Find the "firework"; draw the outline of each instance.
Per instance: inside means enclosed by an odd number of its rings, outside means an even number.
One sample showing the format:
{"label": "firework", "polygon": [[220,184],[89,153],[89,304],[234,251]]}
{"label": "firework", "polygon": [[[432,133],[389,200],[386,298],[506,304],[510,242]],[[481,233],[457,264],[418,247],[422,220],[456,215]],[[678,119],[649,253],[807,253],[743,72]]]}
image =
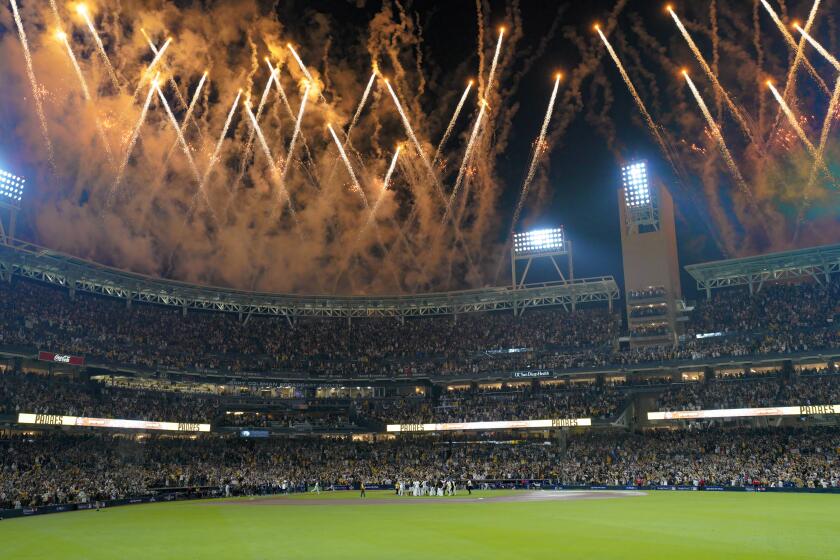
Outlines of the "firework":
{"label": "firework", "polygon": [[805,30],[797,24],[794,24],[794,28],[801,33],[804,38],[828,61],[840,72],[840,62],[832,55],[817,41]]}
{"label": "firework", "polygon": [[158,76],[153,79],[141,112],[140,116],[132,132],[127,145],[123,159],[118,169],[115,180],[109,192],[107,203],[110,205],[124,175],[129,159],[140,133],[140,130],[145,119],[153,96],[157,87]]}
{"label": "firework", "polygon": [[[281,181],[280,174],[261,129],[256,118],[251,109],[249,101],[246,101],[245,108],[256,134],[264,154],[268,162],[272,177],[278,188],[278,198],[284,197],[288,203],[291,215],[297,223],[297,218],[290,195]],[[278,202],[282,204],[283,200],[281,198]]]}
{"label": "firework", "polygon": [[296,61],[299,67],[303,73],[306,77],[308,81],[312,82],[313,78],[307,68],[302,61],[302,60],[296,51],[291,44],[292,43],[287,43],[287,47]]}
{"label": "firework", "polygon": [[243,90],[240,89],[237,94],[233,103],[228,113],[225,123],[206,168],[201,180],[199,188],[203,191],[209,178],[213,168],[218,161],[221,149],[234,115],[237,106]]}
{"label": "firework", "polygon": [[90,17],[89,10],[85,4],[78,4],[76,7],[76,11],[84,20],[90,32],[93,37],[108,74],[114,87],[119,91],[120,87],[119,82],[113,67],[111,64],[101,39]]}
{"label": "firework", "polygon": [[[69,57],[79,80],[82,91],[86,101],[91,105],[93,102],[86,81],[73,51],[70,45],[67,35],[63,30],[56,33],[56,39],[62,42],[65,46]],[[96,115],[94,118],[98,133],[105,149],[108,160],[113,166],[113,154],[108,139],[99,119]]]}
{"label": "firework", "polygon": [[671,6],[668,6],[667,9],[675,22],[686,42],[708,78],[710,80],[740,126],[742,130],[752,143],[755,141],[752,131],[746,120],[732,100],[726,90],[722,86],[714,73],[705,60],[702,54],[697,46]]}
{"label": "firework", "polygon": [[676,165],[664,140],[659,130],[632,82],[617,54],[603,32],[597,24],[594,28],[602,40],[608,52],[613,60],[647,125],[650,131],[663,153],[669,161],[676,174],[679,175],[676,170]]}
{"label": "firework", "polygon": [[266,62],[271,72],[271,78],[274,82],[280,96],[286,109],[288,114],[293,121],[294,122],[296,118],[295,114],[288,100],[287,96],[278,76],[278,69],[273,66],[268,58],[266,58]]}
{"label": "firework", "polygon": [[476,140],[487,105],[486,100],[482,100],[480,109],[475,123],[474,124],[457,177],[443,216],[442,223],[447,220],[458,191],[462,182],[469,164],[473,146]]}
{"label": "firework", "polygon": [[[241,151],[239,172],[233,185],[232,191],[236,191],[243,178],[246,171],[254,140],[256,134],[260,134],[262,130],[258,127],[252,127],[249,132],[247,139]],[[258,123],[271,88],[272,80],[276,73],[276,70],[272,68],[272,73],[267,81],[262,93],[255,117],[255,119]]]}
{"label": "firework", "polygon": [[[799,48],[793,36],[767,1],[768,0],[760,0],[784,38],[789,47],[796,53]],[[806,68],[822,89],[826,94],[830,95],[830,91],[825,82],[813,66],[803,54],[802,61]]]}
{"label": "firework", "polygon": [[751,198],[751,192],[739,170],[726,144],[724,139],[707,106],[687,72],[683,70],[683,75],[693,94],[706,120],[710,130],[717,142],[722,155],[736,182],[746,195]]}
{"label": "firework", "polygon": [[406,131],[422,161],[437,185],[439,194],[444,201],[445,199],[432,167],[415,134],[397,96],[388,79],[385,79],[385,83],[398,111]]}
{"label": "firework", "polygon": [[[181,134],[185,134],[201,91],[207,77],[207,72],[205,71],[201,78],[187,110],[180,128]],[[176,139],[170,147],[163,164],[161,174],[161,178],[165,173],[169,162],[178,144],[178,139]]]}
{"label": "firework", "polygon": [[41,97],[38,87],[38,83],[35,76],[31,55],[27,38],[20,16],[16,0],[10,0],[14,19],[17,27],[25,58],[27,75],[31,86],[36,109],[49,161],[54,173],[56,170],[53,148],[50,137]]}
{"label": "firework", "polygon": [[[782,95],[783,99],[790,99],[795,90],[795,77],[799,66],[804,58],[804,49],[806,41],[804,37],[798,42],[793,61],[788,71]],[[815,0],[808,17],[805,26],[806,31],[810,30],[816,16],[821,0]],[[779,113],[770,134],[778,125],[781,117]]]}
{"label": "firework", "polygon": [[834,120],[840,98],[840,77],[838,77],[836,82],[823,125],[821,132],[820,140],[814,160],[805,193],[807,195],[816,178],[817,165],[824,164],[824,157],[825,149]]}
{"label": "firework", "polygon": [[160,50],[158,50],[150,64],[143,73],[133,94],[134,99],[137,95],[154,68],[172,42],[172,38],[167,38]]}
{"label": "firework", "polygon": [[288,172],[292,164],[292,159],[295,149],[296,142],[300,132],[300,126],[304,116],[307,99],[311,88],[311,83],[308,81],[302,97],[298,115],[296,119],[295,126],[290,142],[283,168],[281,179],[284,183]]}
{"label": "firework", "polygon": [[372,73],[363,93],[362,97],[347,130],[346,135],[349,140],[350,133],[357,122],[365,105],[376,79],[376,72]]}
{"label": "firework", "polygon": [[[176,95],[181,106],[187,108],[188,106],[186,101],[181,93],[179,88],[173,76],[169,76],[169,83]],[[142,33],[146,39],[154,55],[158,55],[158,50],[144,29],[140,28]],[[202,136],[201,128],[198,125],[198,123],[194,123],[197,132]],[[187,119],[184,123],[188,123]]]}
{"label": "firework", "polygon": [[545,139],[549,123],[552,116],[554,106],[562,75],[558,74],[556,77],[553,89],[545,116],[534,149],[529,169],[522,187],[519,199],[516,206],[511,225],[511,231],[512,233],[517,223],[526,199],[531,182],[533,181],[540,158],[545,152],[547,148],[545,143]]}
{"label": "firework", "polygon": [[485,87],[485,91],[482,93],[482,97],[486,99],[488,97],[488,93],[492,88],[502,44],[505,28],[501,27],[499,31],[499,35],[490,70],[488,81]]}
{"label": "firework", "polygon": [[830,179],[832,176],[821,156],[814,145],[807,137],[807,136],[797,120],[792,110],[782,97],[771,81],[768,81],[767,84],[773,95],[779,103],[791,126],[805,145],[808,151],[815,161],[815,163]]}
{"label": "firework", "polygon": [[433,166],[438,160],[442,149],[451,134],[460,113],[463,107],[473,84],[473,80],[470,80],[458,103],[451,119],[439,144],[432,160]]}
{"label": "firework", "polygon": [[383,180],[383,185],[379,195],[372,208],[365,224],[359,233],[357,240],[361,237],[362,233],[372,224],[375,219],[376,212],[383,200],[392,176],[395,170],[401,148],[402,146],[398,145],[393,156],[389,167]]}
{"label": "firework", "polygon": [[196,194],[202,196],[207,204],[212,216],[215,217],[209,197],[205,190],[201,188],[202,180],[196,165],[177,120],[172,111],[159,85],[156,85],[155,88],[175,131],[184,153],[191,171],[193,173],[196,183],[199,187]]}

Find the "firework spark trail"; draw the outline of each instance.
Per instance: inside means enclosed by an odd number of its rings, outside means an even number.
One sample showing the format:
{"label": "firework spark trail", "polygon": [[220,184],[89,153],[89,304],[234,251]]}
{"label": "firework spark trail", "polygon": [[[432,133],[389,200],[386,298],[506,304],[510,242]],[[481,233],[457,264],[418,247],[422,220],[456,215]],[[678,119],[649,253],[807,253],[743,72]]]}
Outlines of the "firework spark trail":
{"label": "firework spark trail", "polygon": [[453,204],[456,198],[459,189],[463,181],[469,163],[473,148],[481,126],[481,122],[486,110],[487,104],[486,100],[482,100],[481,107],[466,147],[463,159],[451,194],[448,200],[447,205],[441,223],[445,223],[449,216]]}
{"label": "firework spark trail", "polygon": [[736,182],[752,202],[752,194],[737,166],[728,148],[722,135],[709,110],[696,87],[687,72],[683,71],[683,75],[693,94],[702,112],[713,135],[717,141],[720,151]]}
{"label": "firework spark trail", "polygon": [[102,59],[112,83],[117,91],[122,91],[117,77],[113,67],[111,64],[101,39],[90,17],[86,4],[78,4],[76,7],[76,11],[84,20],[97,46],[100,55]]}
{"label": "firework spark trail", "polygon": [[153,80],[141,111],[140,116],[130,137],[126,148],[123,160],[120,165],[114,182],[109,192],[106,204],[110,205],[123,177],[132,151],[139,136],[140,130],[145,119],[153,96],[157,87],[157,83],[158,77],[156,76]]}
{"label": "firework spark trail", "polygon": [[511,227],[511,236],[518,221],[531,184],[536,173],[537,166],[541,157],[546,152],[545,139],[549,123],[551,119],[556,98],[562,76],[558,74],[556,78],[545,116],[535,145],[533,154],[529,169],[522,187],[520,195],[513,217]]}
{"label": "firework spark trail", "polygon": [[237,94],[228,114],[223,128],[212,154],[209,160],[203,176],[201,180],[199,188],[203,190],[205,187],[209,178],[213,168],[218,161],[220,152],[237,107],[240,98],[242,94],[242,90],[240,89]]}
{"label": "firework spark trail", "polygon": [[205,201],[212,217],[216,220],[215,212],[212,207],[209,196],[205,190],[201,188],[202,179],[191,153],[188,145],[182,133],[176,118],[171,109],[159,85],[157,84],[155,88],[176,133],[178,139],[181,145],[189,166],[199,187],[195,196],[201,195]]}
{"label": "firework spark trail", "polygon": [[[804,58],[804,49],[806,40],[803,36],[797,45],[793,60],[788,71],[782,95],[783,99],[791,99],[791,95],[795,95],[795,79],[798,68]],[[809,31],[815,19],[821,0],[815,0],[805,25],[805,30]],[[777,114],[777,116],[773,126],[770,130],[770,134],[768,138],[772,137],[781,120],[781,109]]]}
{"label": "firework spark trail", "polygon": [[[248,167],[248,160],[250,156],[256,134],[260,134],[262,130],[257,127],[252,127],[249,133],[246,141],[241,151],[240,158],[240,165],[239,172],[233,184],[231,191],[235,192],[242,181],[245,173]],[[276,75],[276,70],[272,69],[272,73],[266,83],[260,99],[255,117],[257,123],[261,117],[272,83],[272,78]],[[272,158],[272,165],[274,163]]]}
{"label": "firework spark trail", "polygon": [[295,149],[296,142],[300,132],[301,123],[304,115],[307,101],[311,86],[311,82],[308,82],[302,97],[298,115],[296,119],[295,126],[290,142],[283,168],[281,177],[281,181],[285,184],[285,182],[288,172],[292,165],[292,160]]}
{"label": "firework spark trail", "polygon": [[499,57],[505,29],[503,26],[500,30],[494,55],[491,65],[488,81],[481,96],[485,99],[488,97],[488,93],[492,88]]}
{"label": "firework spark trail", "polygon": [[436,164],[440,156],[440,152],[451,134],[453,130],[459,115],[463,107],[473,84],[473,80],[470,80],[458,103],[451,119],[439,144],[432,160],[432,165]]}
{"label": "firework spark trail", "polygon": [[[275,69],[268,58],[266,58],[266,62],[272,73],[271,75],[278,93],[292,121],[296,124],[296,116],[289,102],[285,91],[279,79],[279,67]],[[302,131],[300,133],[300,140],[310,162],[314,163],[306,138],[306,137]]]}
{"label": "firework spark trail", "polygon": [[[767,1],[768,0],[760,0],[776,25],[782,34],[789,47],[795,52],[798,50],[798,46],[793,36]],[[816,81],[820,87],[826,94],[830,96],[831,92],[825,82],[803,53],[802,62],[808,71]]]}
{"label": "firework spark trail", "polygon": [[327,125],[327,126],[338,148],[341,157],[349,174],[353,184],[353,188],[360,196],[366,209],[369,209],[368,199],[358,180],[341,142],[330,124]]}
{"label": "firework spark trail", "polygon": [[769,88],[784,112],[791,126],[805,145],[808,151],[815,161],[820,170],[824,172],[829,179],[833,180],[833,176],[818,152],[817,149],[809,139],[797,120],[792,110],[784,100],[781,95],[769,80],[767,84]]}
{"label": "firework spark trail", "polygon": [[[301,70],[310,84],[316,84],[316,83],[308,69],[296,51],[290,43],[287,43],[287,47],[290,51],[295,59]],[[320,99],[325,103],[327,102],[319,88],[318,93]]]}
{"label": "firework spark trail", "polygon": [[399,113],[405,129],[424,165],[430,174],[437,189],[438,194],[445,203],[446,198],[440,185],[436,175],[412,128],[397,96],[388,79],[384,79],[385,83]]}
{"label": "firework spark trail", "polygon": [[[206,80],[207,76],[207,72],[205,71],[201,78],[191,101],[188,107],[182,123],[180,126],[181,134],[185,134],[190,122],[194,108],[199,98],[199,95]],[[161,181],[166,172],[171,158],[178,145],[178,139],[176,139],[171,146],[165,158],[160,175],[160,179]]]}
{"label": "firework spark trail", "polygon": [[136,98],[140,90],[145,83],[146,79],[150,76],[153,69],[163,56],[172,41],[172,38],[167,38],[160,50],[158,50],[149,66],[144,71],[133,94],[133,99]]}
{"label": "firework spark trail", "polygon": [[[86,101],[90,104],[94,104],[93,103],[86,81],[67,37],[67,34],[63,31],[58,31],[55,37],[65,45],[67,52],[78,78]],[[97,115],[94,115],[94,119],[97,130],[106,152],[106,155],[110,164],[114,166],[114,160],[112,150],[106,134],[101,122]]]}
{"label": "firework spark trail", "polygon": [[281,197],[285,197],[289,207],[291,214],[297,225],[297,217],[290,194],[280,180],[280,174],[262,131],[248,101],[246,101],[245,108],[253,127],[256,131],[256,135],[258,139],[264,154],[268,162],[272,177],[277,185],[278,195],[278,206],[284,202]]}
{"label": "firework spark trail", "polygon": [[31,85],[34,102],[47,152],[48,157],[53,173],[56,173],[56,167],[53,148],[48,129],[47,122],[43,107],[42,100],[38,87],[38,83],[35,76],[30,49],[26,35],[18,9],[16,0],[10,0],[14,18],[24,53],[27,74]]}
{"label": "firework spark trail", "polygon": [[631,80],[615,51],[598,25],[594,28],[604,43],[607,50],[614,62],[645,121],[651,133],[659,146],[661,150],[668,160],[677,177],[681,176],[677,169],[676,164],[673,157],[657,127]]}
{"label": "firework spark trail", "polygon": [[346,132],[346,135],[348,139],[353,128],[355,126],[359,119],[376,79],[377,73],[373,72],[366,86],[359,104],[350,123]]}
{"label": "firework spark trail", "polygon": [[696,44],[671,6],[668,6],[668,10],[695,57],[700,64],[705,73],[714,86],[747,137],[751,142],[755,142],[755,138],[751,129],[746,120],[712,71]]}
{"label": "firework spark trail", "polygon": [[358,234],[356,241],[358,244],[365,230],[374,222],[377,209],[378,209],[385,197],[386,192],[392,176],[395,170],[401,148],[401,146],[397,145],[393,158],[384,178],[382,188],[379,196],[371,209],[370,213],[366,222]]}
{"label": "firework spark trail", "polygon": [[794,28],[801,33],[804,38],[827,60],[840,72],[840,62],[832,55],[817,41],[806,31],[797,24],[794,24]]}

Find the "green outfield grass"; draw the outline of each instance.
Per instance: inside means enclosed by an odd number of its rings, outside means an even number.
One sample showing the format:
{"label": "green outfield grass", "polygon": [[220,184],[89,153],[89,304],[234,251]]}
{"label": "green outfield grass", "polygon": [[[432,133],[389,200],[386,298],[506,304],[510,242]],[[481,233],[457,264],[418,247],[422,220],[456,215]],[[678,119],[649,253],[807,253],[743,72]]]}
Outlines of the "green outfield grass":
{"label": "green outfield grass", "polygon": [[[752,558],[757,559],[840,559],[840,495],[653,492],[649,496],[603,500],[518,503],[497,502],[453,503],[444,498],[417,498],[422,504],[387,503],[329,504],[323,500],[356,497],[355,491],[290,497],[289,500],[315,500],[323,503],[307,507],[256,505],[210,501],[125,506],[100,512],[86,511],[0,521],[0,559],[34,558],[145,559],[241,558],[290,559],[416,559],[439,558],[488,559],[661,559],[674,560]],[[370,499],[391,497],[391,492],[368,492]],[[487,492],[482,496],[497,496],[501,493]]]}

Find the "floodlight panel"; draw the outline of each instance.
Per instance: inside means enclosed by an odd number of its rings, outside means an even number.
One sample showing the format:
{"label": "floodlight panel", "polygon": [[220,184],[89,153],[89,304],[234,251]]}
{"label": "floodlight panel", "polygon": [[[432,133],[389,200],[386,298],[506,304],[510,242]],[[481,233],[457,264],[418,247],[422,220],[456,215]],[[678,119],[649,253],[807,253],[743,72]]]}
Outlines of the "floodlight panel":
{"label": "floodlight panel", "polygon": [[0,169],[0,200],[6,199],[16,203],[21,201],[25,183],[25,179],[4,170]]}
{"label": "floodlight panel", "polygon": [[514,234],[513,246],[515,254],[527,254],[556,253],[566,251],[566,247],[564,230],[561,226],[557,228],[548,228],[518,233]]}
{"label": "floodlight panel", "polygon": [[627,165],[622,168],[622,178],[625,194],[625,202],[628,207],[633,208],[647,206],[651,204],[651,195],[648,177],[646,162],[636,162]]}

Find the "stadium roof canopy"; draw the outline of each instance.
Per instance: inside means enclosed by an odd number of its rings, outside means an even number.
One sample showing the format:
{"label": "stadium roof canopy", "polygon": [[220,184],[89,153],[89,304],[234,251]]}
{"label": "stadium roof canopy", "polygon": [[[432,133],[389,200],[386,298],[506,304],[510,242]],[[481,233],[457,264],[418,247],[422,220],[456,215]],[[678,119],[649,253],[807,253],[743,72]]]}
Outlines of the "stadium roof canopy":
{"label": "stadium roof canopy", "polygon": [[613,277],[609,276],[527,286],[515,290],[510,287],[498,287],[472,290],[409,295],[363,296],[295,295],[252,292],[207,286],[156,278],[124,271],[19,241],[12,241],[7,245],[0,245],[0,276],[9,279],[15,275],[66,287],[73,293],[80,291],[133,301],[194,309],[292,317],[308,316],[337,317],[351,317],[443,315],[506,309],[520,312],[527,308],[556,305],[571,306],[592,302],[611,302],[619,298],[619,289]]}
{"label": "stadium roof canopy", "polygon": [[697,282],[697,287],[709,293],[711,289],[730,286],[749,285],[751,291],[760,289],[764,282],[809,277],[820,283],[830,282],[830,276],[840,271],[840,244],[766,254],[756,256],[689,265],[684,268]]}

